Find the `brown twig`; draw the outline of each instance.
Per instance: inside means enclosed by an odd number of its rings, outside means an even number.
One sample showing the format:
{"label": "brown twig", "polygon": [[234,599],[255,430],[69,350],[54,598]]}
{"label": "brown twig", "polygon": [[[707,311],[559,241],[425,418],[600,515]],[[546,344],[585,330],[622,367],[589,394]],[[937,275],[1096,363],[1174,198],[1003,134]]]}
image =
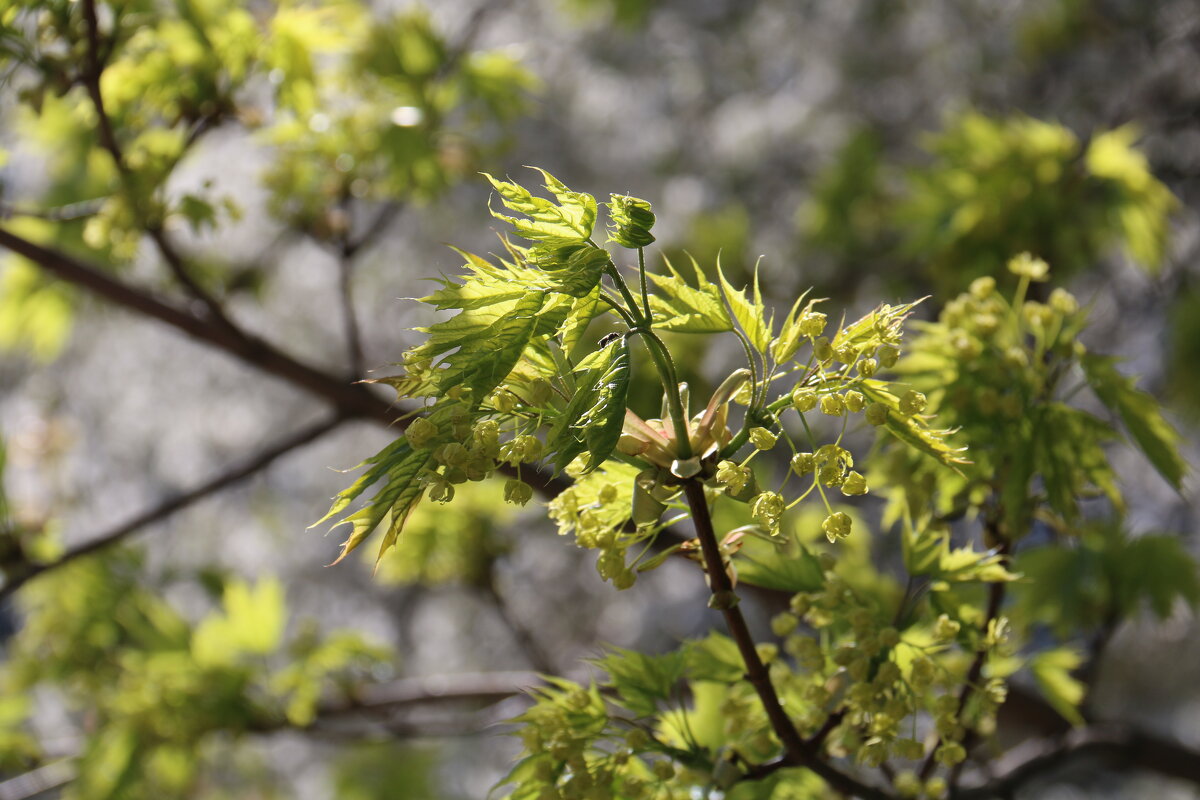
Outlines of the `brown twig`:
{"label": "brown twig", "polygon": [[783,708],[765,665],[760,658],[754,641],[744,617],[737,606],[732,584],[725,567],[701,482],[691,478],[683,483],[685,493],[700,544],[710,587],[746,667],[746,680],[753,686],[762,702],[772,729],[784,747],[785,758],[757,769],[756,778],[787,766],[805,767],[817,774],[837,792],[867,800],[887,800],[891,795],[842,772],[821,758],[819,751],[803,740],[794,724]]}
{"label": "brown twig", "polygon": [[68,550],[54,560],[43,564],[28,564],[22,569],[6,576],[6,581],[0,589],[0,601],[12,594],[31,579],[118,543],[143,528],[166,519],[181,510],[215,493],[231,486],[263,470],[280,457],[314,440],[338,427],[344,421],[345,417],[335,416],[302,429],[273,445],[242,464],[206,482],[140,513],[109,531],[90,538],[83,543]]}

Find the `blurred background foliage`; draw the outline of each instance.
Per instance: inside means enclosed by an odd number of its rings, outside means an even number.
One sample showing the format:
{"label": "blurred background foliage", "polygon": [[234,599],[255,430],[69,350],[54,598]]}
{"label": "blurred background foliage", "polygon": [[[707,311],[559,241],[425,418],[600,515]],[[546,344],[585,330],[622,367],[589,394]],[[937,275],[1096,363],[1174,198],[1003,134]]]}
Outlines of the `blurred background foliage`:
{"label": "blurred background foliage", "polygon": [[[654,201],[660,252],[678,266],[690,255],[741,283],[761,256],[764,295],[781,304],[807,287],[856,309],[931,294],[919,313],[946,322],[946,304],[982,275],[1013,288],[1004,263],[1024,250],[1042,258],[1091,312],[1087,346],[1119,356],[1184,427],[1184,457],[1196,464],[1200,349],[1200,14],[1189,0],[793,2],[782,0],[446,0],[436,3],[6,0],[0,7],[0,229],[80,258],[219,325],[223,316],[346,382],[393,362],[422,323],[398,297],[428,294],[427,277],[458,267],[444,240],[481,252],[497,249],[479,170],[501,175],[536,162],[581,191],[627,191]],[[322,411],[322,403],[94,298],[22,257],[6,253],[0,272],[0,414],[7,494],[0,504],[0,566],[5,576],[0,713],[0,797],[153,798],[482,797],[506,770],[513,747],[483,729],[523,708],[484,690],[438,703],[376,702],[368,689],[431,676],[532,669],[576,674],[603,641],[657,652],[711,628],[696,571],[675,563],[619,596],[596,580],[593,556],[567,548],[537,510],[513,511],[497,486],[475,487],[463,503],[421,510],[376,573],[363,563],[325,571],[334,543],[304,531],[343,479],[327,470],[387,439],[389,431],[354,420],[299,453],[176,515],[152,517],[153,534],[22,577],[208,478]],[[1032,551],[1017,566],[1066,587],[1047,597],[1028,596],[1027,618],[1065,634],[1100,628],[1112,641],[1091,701],[1098,716],[1126,716],[1196,743],[1197,587],[1185,556],[1197,554],[1195,483],[1170,486],[1126,451],[1095,443],[1126,483],[1123,533],[1100,525],[1078,541]],[[899,592],[876,567],[902,556],[899,537],[883,532],[839,552],[868,592]],[[741,357],[736,344],[702,353],[681,336],[682,368],[699,397]],[[955,423],[1005,444],[991,412],[975,403]],[[1082,781],[1092,796],[1138,796],[1141,783]],[[853,506],[857,529],[881,529],[879,503]]]}

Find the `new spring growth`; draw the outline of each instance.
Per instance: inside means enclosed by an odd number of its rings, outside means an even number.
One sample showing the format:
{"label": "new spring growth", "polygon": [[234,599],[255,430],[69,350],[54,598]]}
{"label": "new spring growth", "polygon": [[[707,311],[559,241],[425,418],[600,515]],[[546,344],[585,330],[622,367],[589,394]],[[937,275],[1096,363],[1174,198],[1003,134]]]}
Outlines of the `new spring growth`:
{"label": "new spring growth", "polygon": [[840,539],[848,537],[851,531],[852,523],[851,519],[845,512],[834,512],[826,517],[822,524],[822,529],[825,533],[827,538],[831,543],[835,543]]}
{"label": "new spring growth", "polygon": [[753,427],[749,433],[749,441],[755,448],[761,451],[767,451],[774,447],[778,439],[777,435],[766,429],[761,427]]}
{"label": "new spring growth", "polygon": [[927,405],[927,398],[923,393],[913,390],[909,390],[900,398],[899,407],[899,412],[906,417],[910,417],[923,412]]}
{"label": "new spring growth", "polygon": [[511,479],[505,482],[504,491],[504,500],[508,503],[520,506],[526,505],[532,497],[533,491],[531,486],[522,481],[514,479]]}
{"label": "new spring growth", "polygon": [[751,506],[751,513],[754,518],[772,531],[776,531],[779,526],[780,519],[786,509],[786,502],[780,494],[770,491],[760,493],[754,499]]}

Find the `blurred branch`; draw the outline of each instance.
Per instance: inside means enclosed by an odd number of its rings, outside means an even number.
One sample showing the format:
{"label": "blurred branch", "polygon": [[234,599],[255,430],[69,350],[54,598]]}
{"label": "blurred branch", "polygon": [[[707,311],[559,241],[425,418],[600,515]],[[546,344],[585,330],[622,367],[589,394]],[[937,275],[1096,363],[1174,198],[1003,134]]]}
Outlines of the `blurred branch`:
{"label": "blurred branch", "polygon": [[338,277],[339,293],[342,309],[342,318],[348,358],[350,365],[350,374],[357,379],[364,378],[364,357],[360,327],[353,299],[353,285],[354,257],[343,250],[338,259]]}
{"label": "blurred branch", "polygon": [[10,595],[33,578],[117,543],[147,526],[165,519],[200,500],[260,472],[277,459],[333,430],[345,421],[344,417],[336,416],[303,429],[284,439],[237,467],[137,515],[107,532],[91,538],[84,543],[68,550],[55,560],[44,564],[28,564],[6,576],[6,582],[0,589],[0,601]]}
{"label": "blurred branch", "polygon": [[557,674],[552,660],[546,651],[540,644],[530,628],[518,617],[513,612],[509,603],[500,591],[496,579],[494,561],[489,567],[483,588],[502,621],[509,630],[531,665],[543,673]]}
{"label": "blurred branch", "polygon": [[38,219],[56,222],[65,222],[88,218],[98,213],[103,203],[103,199],[82,201],[44,209],[16,206],[0,202],[0,219],[8,219],[14,217],[22,217]]}
{"label": "blurred branch", "polygon": [[76,777],[73,758],[67,758],[48,763],[22,774],[0,782],[0,800],[29,800],[57,788],[67,785]]}
{"label": "blurred branch", "polygon": [[[523,694],[526,689],[543,684],[541,678],[534,672],[515,671],[413,677],[368,687],[352,699],[326,704],[319,708],[315,722],[306,726],[296,726],[285,720],[263,722],[251,728],[249,732],[264,734],[299,730],[321,737],[360,740],[373,732],[320,727],[322,722],[350,716],[384,714],[423,706],[449,704],[460,702],[501,702]],[[74,756],[49,763],[0,783],[0,800],[28,800],[71,783],[77,776]],[[389,737],[463,736],[479,733],[484,724],[495,720],[481,719],[480,714],[449,715],[439,710],[436,718],[428,720],[389,720],[384,726]]]}
{"label": "blurred branch", "polygon": [[542,685],[543,681],[538,673],[529,671],[505,671],[497,672],[432,675],[399,679],[388,683],[368,686],[351,698],[323,705],[317,710],[318,719],[323,720],[357,714],[384,713],[432,703],[479,701],[493,702],[524,693],[526,689]]}
{"label": "blurred branch", "polygon": [[[131,205],[143,222],[143,228],[155,243],[174,277],[191,295],[202,303],[212,319],[235,335],[241,335],[240,329],[228,318],[220,302],[197,283],[188,270],[181,255],[167,236],[160,220],[148,221],[142,212],[135,176],[125,159],[124,154],[106,109],[101,89],[101,79],[104,68],[100,47],[100,38],[95,0],[82,0],[87,32],[86,68],[80,76],[97,115],[100,143],[110,155],[125,187]],[[194,130],[189,142],[194,142],[198,135]]]}
{"label": "blurred branch", "polygon": [[1200,752],[1191,750],[1176,742],[1121,726],[1098,725],[1072,731],[1061,737],[1032,741],[1014,748],[992,766],[996,777],[981,786],[963,789],[951,795],[958,800],[981,800],[1012,797],[1018,789],[1036,778],[1047,775],[1078,759],[1091,758],[1099,760],[1105,769],[1130,770],[1143,770],[1174,778],[1200,786]]}
{"label": "blurred branch", "polygon": [[209,320],[203,319],[155,297],[147,291],[129,285],[95,267],[62,252],[39,245],[0,228],[0,246],[28,259],[46,271],[65,281],[86,289],[106,300],[157,320],[235,356],[266,373],[274,375],[330,402],[345,416],[371,419],[388,425],[392,424],[398,413],[394,407],[359,385],[348,384],[342,379],[298,361],[267,343],[247,335],[235,334]]}

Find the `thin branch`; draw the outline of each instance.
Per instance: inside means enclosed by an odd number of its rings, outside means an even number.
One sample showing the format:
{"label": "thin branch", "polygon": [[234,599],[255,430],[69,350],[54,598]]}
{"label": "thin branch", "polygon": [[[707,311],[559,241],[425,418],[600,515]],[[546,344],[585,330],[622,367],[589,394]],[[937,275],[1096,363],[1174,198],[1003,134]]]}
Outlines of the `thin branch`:
{"label": "thin branch", "polygon": [[399,414],[395,408],[360,385],[348,384],[340,378],[298,361],[267,343],[249,336],[238,336],[209,320],[203,319],[155,297],[147,291],[131,286],[93,266],[64,253],[34,243],[0,228],[0,246],[25,257],[56,277],[86,289],[106,300],[162,322],[197,339],[212,345],[271,375],[278,377],[328,401],[346,416],[367,418],[390,425]]}
{"label": "thin branch", "polygon": [[360,326],[353,300],[353,279],[354,263],[353,256],[343,251],[338,258],[338,279],[339,295],[342,308],[342,317],[350,374],[357,379],[364,377],[364,354]]}
{"label": "thin branch", "polygon": [[345,239],[342,250],[343,255],[350,257],[358,255],[360,251],[373,244],[389,227],[406,207],[403,203],[389,202],[384,204],[362,232],[356,237]]}
{"label": "thin branch", "polygon": [[52,790],[66,785],[75,779],[74,758],[66,758],[47,763],[32,770],[0,782],[0,800],[30,800]]}
{"label": "thin branch", "polygon": [[[981,678],[988,654],[986,648],[980,648],[970,666],[959,694],[956,713],[956,717],[960,719]],[[988,603],[982,628],[985,633],[992,622],[997,619],[1006,594],[1007,584],[1001,580],[990,584]],[[922,766],[918,774],[922,780],[927,779],[936,767],[936,752],[943,740],[940,736]],[[1009,543],[1003,542],[998,550],[999,556],[1008,556],[1010,549]],[[961,772],[961,763],[951,773],[951,785],[953,785]],[[974,742],[972,736],[962,744],[968,751]],[[990,530],[994,538],[999,538],[998,530],[993,525]]]}
{"label": "thin branch", "polygon": [[543,681],[535,671],[504,671],[497,672],[431,675],[399,679],[390,683],[367,686],[354,696],[344,700],[323,704],[317,711],[317,719],[330,719],[349,715],[387,713],[416,706],[437,703],[483,701],[493,702],[521,694],[529,688],[542,685]]}
{"label": "thin branch", "polygon": [[886,800],[890,795],[840,771],[821,758],[818,750],[805,742],[783,708],[742,613],[736,604],[736,597],[721,554],[705,496],[703,484],[690,478],[683,485],[701,547],[710,587],[746,667],[746,679],[755,689],[762,703],[773,730],[783,745],[786,757],[758,771],[763,772],[787,766],[802,766],[814,772],[837,792],[867,800]]}
{"label": "thin branch", "polygon": [[1102,762],[1105,769],[1145,770],[1200,786],[1200,753],[1176,742],[1124,727],[1096,726],[1069,732],[1061,738],[1033,741],[1013,749],[995,765],[997,777],[983,785],[959,790],[951,795],[957,800],[982,800],[1012,796],[1014,792],[1036,778],[1048,775],[1077,759],[1092,758]]}
{"label": "thin branch", "polygon": [[553,662],[530,628],[513,613],[510,605],[500,591],[497,585],[494,567],[490,567],[484,582],[484,589],[505,626],[507,627],[532,666],[543,673],[552,674],[557,672]]}
{"label": "thin branch", "polygon": [[104,65],[101,59],[99,26],[94,0],[82,0],[87,33],[86,67],[82,75],[82,81],[97,115],[98,131],[101,144],[111,157],[124,185],[130,204],[142,221],[143,228],[154,242],[176,280],[195,298],[201,302],[212,319],[235,335],[242,335],[240,330],[227,316],[220,302],[197,283],[190,273],[181,255],[167,236],[161,222],[147,220],[141,205],[136,177],[126,160],[105,105],[101,88],[101,81]]}
{"label": "thin branch", "polygon": [[42,564],[28,564],[22,570],[6,576],[6,581],[0,589],[0,600],[12,594],[31,579],[83,557],[116,544],[147,526],[161,521],[196,502],[262,471],[277,459],[333,430],[344,422],[344,417],[336,416],[302,429],[273,445],[248,461],[188,491],[167,500],[137,515],[107,532],[90,538],[82,544],[68,550],[53,561]]}
{"label": "thin branch", "polygon": [[[322,727],[320,723],[356,716],[386,714],[432,705],[485,702],[493,704],[521,696],[527,689],[544,683],[536,673],[517,671],[413,677],[367,687],[352,699],[326,703],[319,707],[314,723],[297,727],[285,719],[264,720],[250,726],[248,732],[262,734],[300,730],[319,736],[359,740],[365,737],[361,731],[346,731]],[[67,785],[76,779],[75,755],[49,763],[0,783],[0,800],[29,800],[53,789]],[[385,725],[389,738],[442,736],[447,737],[477,734],[485,724],[496,721],[475,713],[453,718],[440,710],[435,720],[390,721]]]}
{"label": "thin branch", "polygon": [[18,206],[0,202],[0,219],[9,219],[13,217],[21,217],[38,219],[55,222],[70,222],[94,216],[98,213],[104,201],[100,200],[87,200],[44,209]]}

